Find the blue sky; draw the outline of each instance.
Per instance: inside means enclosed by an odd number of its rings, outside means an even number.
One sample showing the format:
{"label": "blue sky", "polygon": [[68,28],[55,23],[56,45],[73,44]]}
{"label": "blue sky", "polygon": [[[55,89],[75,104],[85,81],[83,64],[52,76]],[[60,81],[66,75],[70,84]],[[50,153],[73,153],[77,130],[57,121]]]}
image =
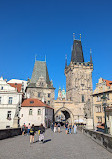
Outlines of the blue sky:
{"label": "blue sky", "polygon": [[12,0],[4,0],[0,2],[0,58],[0,75],[9,80],[13,78],[27,80],[28,77],[31,78],[32,73],[35,60],[35,55],[37,55],[37,60],[44,60],[46,54],[47,61],[47,65],[50,78],[53,80],[54,86],[56,89],[56,98],[57,96],[58,89],[60,85],[61,88],[66,87],[66,79],[64,74],[65,60],[65,54],[67,54],[68,60],[68,64],[70,63],[71,55],[71,49],[73,42],[73,33],[77,34],[76,35],[76,39],[79,39],[79,34],[82,33],[82,45],[84,54],[84,58],[86,62],[90,60],[90,48],[92,49],[92,53],[94,66],[93,77],[93,90],[100,77],[108,80],[112,80],[112,70],[111,72],[112,64],[111,60],[112,58],[112,9],[112,1],[110,0],[104,1],[106,0],[96,0],[92,1],[88,0],[50,0]]}

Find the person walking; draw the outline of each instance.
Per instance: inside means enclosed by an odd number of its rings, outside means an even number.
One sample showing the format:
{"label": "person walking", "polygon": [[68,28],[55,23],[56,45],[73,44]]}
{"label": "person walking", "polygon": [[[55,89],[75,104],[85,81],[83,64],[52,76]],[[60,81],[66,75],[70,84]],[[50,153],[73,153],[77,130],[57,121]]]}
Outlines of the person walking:
{"label": "person walking", "polygon": [[57,126],[55,122],[54,127],[54,132],[58,131],[57,130]]}
{"label": "person walking", "polygon": [[45,128],[42,123],[39,128],[39,143],[44,143],[44,138]]}
{"label": "person walking", "polygon": [[64,124],[66,134],[68,134],[68,123],[66,121],[65,126]]}
{"label": "person walking", "polygon": [[58,131],[60,133],[61,126],[59,122],[57,125]]}
{"label": "person walking", "polygon": [[27,135],[29,135],[30,129],[31,127],[29,122],[27,130]]}
{"label": "person walking", "polygon": [[72,124],[70,122],[69,127],[69,134],[71,134]]}
{"label": "person walking", "polygon": [[25,123],[24,123],[21,128],[22,135],[24,136],[26,127]]}
{"label": "person walking", "polygon": [[78,133],[77,132],[77,127],[75,123],[74,123],[73,128],[74,130],[74,134]]}
{"label": "person walking", "polygon": [[34,142],[35,129],[35,128],[33,123],[30,129],[30,144]]}
{"label": "person walking", "polygon": [[55,124],[51,123],[51,128],[52,132],[54,129],[54,125]]}

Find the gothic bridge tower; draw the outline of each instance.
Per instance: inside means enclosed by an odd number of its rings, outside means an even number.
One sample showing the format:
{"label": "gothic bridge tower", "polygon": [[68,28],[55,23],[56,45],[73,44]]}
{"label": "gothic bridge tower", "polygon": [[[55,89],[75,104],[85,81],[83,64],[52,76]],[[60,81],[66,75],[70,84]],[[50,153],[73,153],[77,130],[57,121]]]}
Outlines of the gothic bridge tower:
{"label": "gothic bridge tower", "polygon": [[83,108],[85,117],[92,117],[92,82],[92,78],[93,64],[92,60],[91,51],[90,52],[90,60],[89,62],[85,62],[82,48],[81,40],[76,40],[76,38],[73,42],[73,48],[71,57],[71,61],[69,65],[67,67],[67,60],[65,66],[66,85],[66,99],[69,101],[73,101],[75,108],[75,105],[83,105]]}

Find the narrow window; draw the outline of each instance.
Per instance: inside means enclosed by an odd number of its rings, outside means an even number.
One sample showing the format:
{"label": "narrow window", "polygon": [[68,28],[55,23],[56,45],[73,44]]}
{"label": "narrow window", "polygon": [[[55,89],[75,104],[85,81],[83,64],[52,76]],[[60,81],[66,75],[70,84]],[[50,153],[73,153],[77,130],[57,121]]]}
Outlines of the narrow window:
{"label": "narrow window", "polygon": [[48,105],[50,105],[50,101],[48,101]]}
{"label": "narrow window", "polygon": [[40,97],[40,91],[38,94],[38,97]]}
{"label": "narrow window", "polygon": [[2,85],[1,90],[3,90],[3,86]]}
{"label": "narrow window", "polygon": [[10,97],[9,98],[8,104],[12,104],[12,99],[14,98]]}
{"label": "narrow window", "polygon": [[10,120],[11,120],[11,111],[8,111],[7,114],[7,119]]}
{"label": "narrow window", "polygon": [[82,95],[82,102],[84,102],[84,95]]}
{"label": "narrow window", "polygon": [[29,115],[32,115],[32,109],[29,109]]}
{"label": "narrow window", "polygon": [[48,93],[48,98],[50,98],[50,93]]}
{"label": "narrow window", "polygon": [[41,109],[38,109],[38,115],[41,115]]}
{"label": "narrow window", "polygon": [[0,103],[1,105],[1,101],[2,97],[0,97]]}

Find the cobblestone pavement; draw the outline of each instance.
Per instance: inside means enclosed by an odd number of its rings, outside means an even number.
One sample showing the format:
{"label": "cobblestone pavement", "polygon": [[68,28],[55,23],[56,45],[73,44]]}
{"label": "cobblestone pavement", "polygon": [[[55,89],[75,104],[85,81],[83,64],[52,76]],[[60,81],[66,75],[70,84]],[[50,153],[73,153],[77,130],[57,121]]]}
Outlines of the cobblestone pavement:
{"label": "cobblestone pavement", "polygon": [[99,145],[89,138],[81,133],[82,132],[78,132],[77,134],[66,135],[64,129],[61,130],[63,131],[59,134],[60,133],[54,133],[49,129],[47,129],[45,135],[45,143],[43,144],[39,144],[38,139],[38,135],[35,136],[35,143],[34,143],[30,146],[29,140],[29,136],[16,136],[16,137],[3,140],[0,141],[0,159],[112,159],[112,154]]}

